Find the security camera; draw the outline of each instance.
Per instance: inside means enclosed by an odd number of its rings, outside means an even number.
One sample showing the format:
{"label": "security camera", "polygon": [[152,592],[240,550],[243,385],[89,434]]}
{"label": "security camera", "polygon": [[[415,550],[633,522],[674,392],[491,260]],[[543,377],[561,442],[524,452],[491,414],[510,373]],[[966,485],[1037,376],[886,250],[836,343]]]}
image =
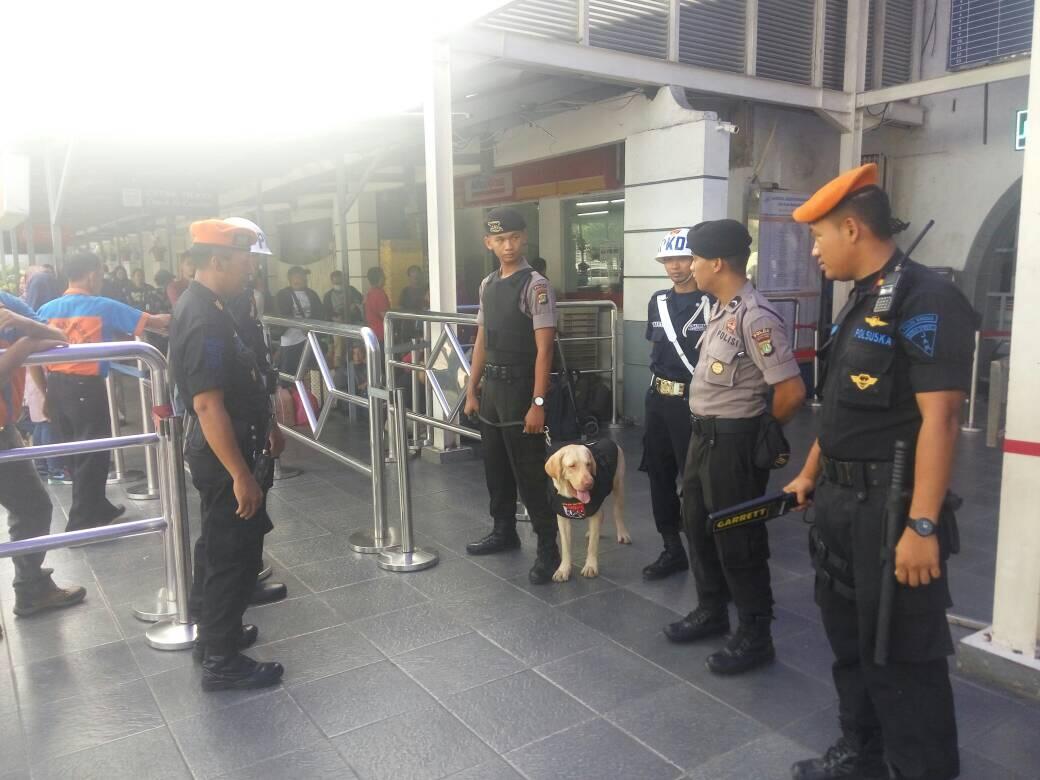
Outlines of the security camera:
{"label": "security camera", "polygon": [[717,132],[723,132],[731,134],[737,134],[740,130],[738,126],[729,122],[718,122],[716,128]]}

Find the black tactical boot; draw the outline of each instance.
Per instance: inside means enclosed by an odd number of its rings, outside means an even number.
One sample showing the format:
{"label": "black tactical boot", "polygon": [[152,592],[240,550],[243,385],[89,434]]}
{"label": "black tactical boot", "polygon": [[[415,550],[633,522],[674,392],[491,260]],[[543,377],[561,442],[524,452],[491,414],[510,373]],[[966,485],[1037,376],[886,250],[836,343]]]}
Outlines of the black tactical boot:
{"label": "black tactical boot", "polygon": [[250,604],[257,605],[279,601],[287,597],[287,587],[284,583],[257,582],[250,597]]}
{"label": "black tactical boot", "polygon": [[[238,644],[238,651],[244,650],[255,644],[258,638],[258,629],[256,625],[250,624],[243,624],[241,633]],[[192,651],[193,659],[197,662],[201,663],[203,661],[205,654],[204,646],[197,640]]]}
{"label": "black tactical boot", "polygon": [[719,675],[734,675],[742,673],[771,662],[775,659],[775,650],[771,638],[770,625],[772,618],[768,616],[760,616],[752,618],[741,618],[738,628],[725,647],[709,656],[706,662],[707,668],[712,672]]}
{"label": "black tactical boot", "polygon": [[679,621],[669,624],[663,629],[666,637],[671,641],[677,643],[687,643],[715,636],[721,636],[726,634],[730,628],[728,612],[725,608],[714,610],[699,606],[695,610]]}
{"label": "black tactical boot", "polygon": [[13,609],[14,614],[20,617],[25,617],[44,611],[72,606],[78,604],[83,601],[86,595],[86,589],[81,586],[73,586],[66,588],[59,588],[50,577],[49,570],[44,570],[49,576],[27,587],[20,587],[16,592],[15,605]]}
{"label": "black tactical boot", "polygon": [[486,555],[516,549],[521,546],[520,539],[516,532],[515,521],[504,521],[495,520],[494,528],[491,533],[479,540],[466,545],[466,552],[470,555]]}
{"label": "black tactical boot", "polygon": [[882,759],[882,752],[875,739],[872,744],[864,746],[861,741],[853,737],[842,736],[836,743],[829,748],[822,757],[796,762],[791,769],[792,780],[881,780],[890,776]]}
{"label": "black tactical boot", "polygon": [[642,575],[645,580],[657,580],[665,578],[675,573],[688,570],[689,566],[687,555],[678,534],[663,535],[664,543],[664,549],[656,561],[646,566],[642,571]]}
{"label": "black tactical boot", "polygon": [[275,685],[281,680],[285,668],[278,662],[258,662],[240,653],[229,655],[219,655],[207,654],[203,662],[202,687],[204,691],[257,689]]}
{"label": "black tactical boot", "polygon": [[561,557],[557,543],[555,531],[552,535],[545,534],[538,537],[536,561],[529,572],[529,581],[533,584],[544,584],[550,582],[554,573],[559,567],[561,563]]}

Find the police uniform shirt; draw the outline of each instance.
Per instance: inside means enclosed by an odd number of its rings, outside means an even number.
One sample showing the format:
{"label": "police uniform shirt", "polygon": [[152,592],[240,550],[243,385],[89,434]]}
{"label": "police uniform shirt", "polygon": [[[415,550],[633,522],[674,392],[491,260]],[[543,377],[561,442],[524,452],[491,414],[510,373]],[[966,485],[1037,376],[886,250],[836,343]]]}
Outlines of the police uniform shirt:
{"label": "police uniform shirt", "polygon": [[782,318],[770,306],[769,302],[748,282],[727,306],[721,307],[716,303],[711,319],[704,332],[690,392],[690,408],[694,415],[727,418],[749,418],[759,416],[767,411],[769,387],[800,375],[800,370],[789,345]]}
{"label": "police uniform shirt", "polygon": [[232,418],[248,421],[260,420],[270,413],[270,401],[254,354],[237,335],[234,321],[218,297],[204,285],[193,281],[177,301],[170,329],[170,359],[172,375],[186,407],[192,410],[194,395],[217,389],[224,391],[226,408]]}
{"label": "police uniform shirt", "polygon": [[701,291],[679,293],[672,289],[655,292],[649,301],[646,333],[645,337],[651,344],[650,371],[659,378],[685,383],[691,381],[690,373],[680,358],[674,346],[669,340],[661,319],[657,298],[663,293],[667,299],[667,309],[680,346],[692,366],[698,361],[698,343],[705,328],[713,302],[711,296]]}
{"label": "police uniform shirt", "polygon": [[914,394],[944,391],[970,391],[976,316],[971,304],[952,283],[913,261],[906,260],[896,294],[894,316],[874,315],[874,303],[885,274],[905,257],[898,251],[880,272],[855,283],[853,302],[841,322],[833,327],[832,340],[822,351],[825,373],[819,438],[822,454],[837,460],[891,460],[895,441],[901,438],[913,447],[922,418]]}
{"label": "police uniform shirt", "polygon": [[[536,271],[532,271],[524,293],[519,302],[519,310],[531,319],[533,330],[556,327],[556,306],[555,295],[547,279]],[[479,298],[480,304],[477,315],[477,325],[484,325],[484,293],[488,284],[500,277],[500,270],[496,270],[482,280],[479,290]],[[531,267],[525,258],[518,265],[514,273]]]}

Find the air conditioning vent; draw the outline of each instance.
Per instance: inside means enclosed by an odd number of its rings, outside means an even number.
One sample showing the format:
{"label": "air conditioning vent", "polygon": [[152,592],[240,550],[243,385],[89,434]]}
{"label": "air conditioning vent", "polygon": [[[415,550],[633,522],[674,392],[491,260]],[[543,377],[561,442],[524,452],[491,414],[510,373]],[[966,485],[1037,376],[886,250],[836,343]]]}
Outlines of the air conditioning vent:
{"label": "air conditioning vent", "polygon": [[589,0],[588,9],[589,43],[594,46],[662,59],[667,57],[667,43],[669,8],[669,0]]}
{"label": "air conditioning vent", "polygon": [[678,60],[683,63],[726,71],[743,73],[745,69],[745,53],[746,5],[745,0],[681,0],[680,5],[678,52]]}
{"label": "air conditioning vent", "polygon": [[804,84],[811,83],[815,13],[814,0],[759,0],[756,75],[764,77]]}
{"label": "air conditioning vent", "polygon": [[482,21],[483,26],[510,32],[518,32],[537,36],[574,42],[578,40],[578,0],[521,0],[510,4]]}

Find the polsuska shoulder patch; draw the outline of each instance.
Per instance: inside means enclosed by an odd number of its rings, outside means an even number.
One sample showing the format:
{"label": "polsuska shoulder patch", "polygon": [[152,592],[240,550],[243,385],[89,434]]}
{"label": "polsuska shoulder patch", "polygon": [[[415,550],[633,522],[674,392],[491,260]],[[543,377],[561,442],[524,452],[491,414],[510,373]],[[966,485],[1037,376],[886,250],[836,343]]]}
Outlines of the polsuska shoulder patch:
{"label": "polsuska shoulder patch", "polygon": [[934,357],[935,343],[939,321],[939,314],[928,313],[914,316],[901,325],[900,331],[904,338],[930,357]]}

